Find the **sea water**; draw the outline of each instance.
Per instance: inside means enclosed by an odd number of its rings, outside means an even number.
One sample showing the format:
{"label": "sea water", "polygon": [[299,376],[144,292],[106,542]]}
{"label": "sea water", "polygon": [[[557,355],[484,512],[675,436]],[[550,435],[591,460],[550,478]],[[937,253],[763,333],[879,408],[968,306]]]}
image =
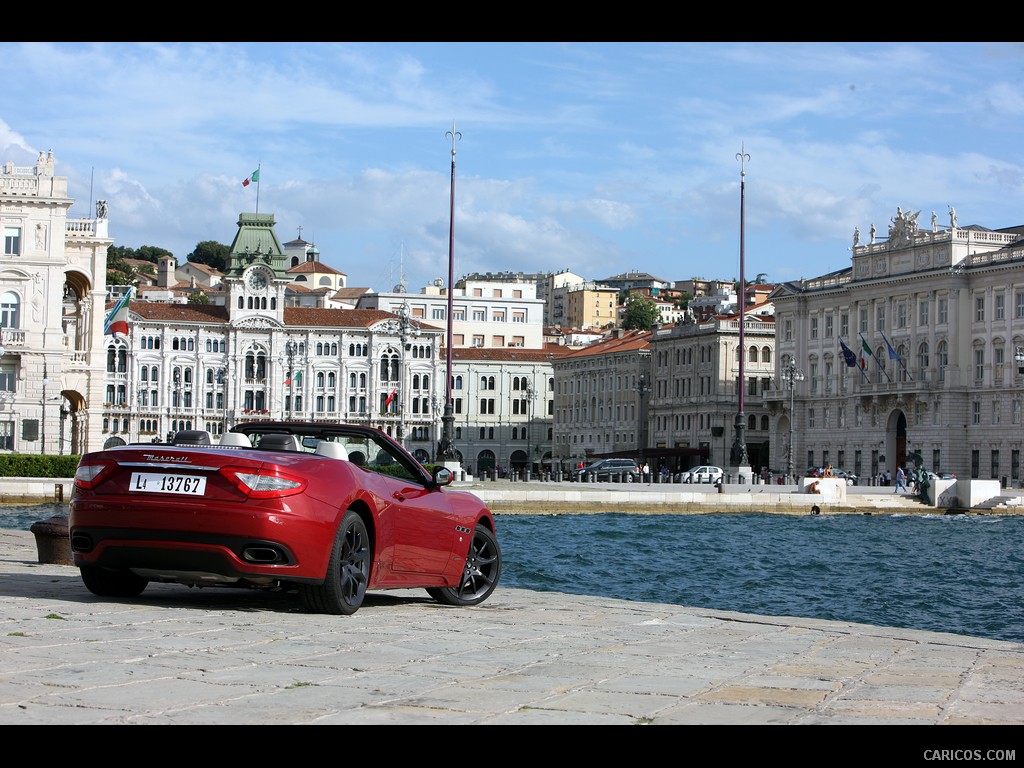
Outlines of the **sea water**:
{"label": "sea water", "polygon": [[[776,515],[756,514],[654,515],[607,513],[571,515],[498,515],[496,521],[503,558],[502,586],[725,610],[769,616],[804,617],[926,630],[1024,642],[1024,515]],[[27,529],[35,522],[67,511],[66,503],[0,508],[0,528]]]}

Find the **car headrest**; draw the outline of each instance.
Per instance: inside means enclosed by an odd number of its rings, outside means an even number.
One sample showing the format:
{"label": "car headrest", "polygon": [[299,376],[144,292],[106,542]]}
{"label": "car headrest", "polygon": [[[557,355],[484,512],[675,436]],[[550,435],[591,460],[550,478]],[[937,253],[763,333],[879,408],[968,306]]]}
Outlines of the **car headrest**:
{"label": "car headrest", "polygon": [[212,445],[212,439],[210,433],[205,430],[180,430],[174,434],[172,445],[191,445],[195,446],[206,445]]}
{"label": "car headrest", "polygon": [[282,433],[269,433],[261,436],[258,446],[261,449],[267,450],[288,451],[299,451],[300,447],[297,439],[293,435]]}
{"label": "car headrest", "polygon": [[322,440],[316,445],[315,454],[342,460],[348,460],[348,453],[345,447],[340,443]]}
{"label": "car headrest", "polygon": [[225,446],[235,446],[252,448],[252,444],[249,438],[245,434],[238,432],[228,432],[223,434],[220,440],[220,445]]}

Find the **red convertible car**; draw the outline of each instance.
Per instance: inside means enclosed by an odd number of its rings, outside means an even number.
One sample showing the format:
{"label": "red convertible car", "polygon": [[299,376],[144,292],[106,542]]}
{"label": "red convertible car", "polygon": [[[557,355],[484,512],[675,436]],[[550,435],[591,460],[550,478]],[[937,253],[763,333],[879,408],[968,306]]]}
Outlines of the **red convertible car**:
{"label": "red convertible car", "polygon": [[439,603],[456,606],[475,606],[490,597],[501,575],[501,555],[492,514],[474,494],[445,488],[454,480],[451,471],[441,466],[429,472],[401,446],[380,430],[365,426],[296,422],[256,422],[238,426],[215,441],[207,431],[180,431],[170,444],[132,444],[83,455],[77,470],[69,510],[71,548],[85,586],[97,596],[137,597],[150,582],[297,590],[307,611],[350,615],[359,608],[367,590],[422,587]]}

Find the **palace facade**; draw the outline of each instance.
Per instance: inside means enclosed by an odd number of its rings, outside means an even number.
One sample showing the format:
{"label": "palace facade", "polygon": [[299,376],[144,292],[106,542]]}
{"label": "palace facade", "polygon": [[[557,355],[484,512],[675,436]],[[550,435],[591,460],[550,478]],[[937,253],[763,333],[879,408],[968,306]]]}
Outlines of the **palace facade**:
{"label": "palace facade", "polygon": [[[777,367],[773,390],[765,394],[778,440],[772,442],[773,464],[785,466],[787,434],[795,434],[793,450],[798,471],[830,463],[867,479],[916,461],[933,471],[950,471],[961,477],[1020,482],[1024,437],[1024,244],[1022,227],[993,230],[978,226],[959,227],[954,209],[949,211],[949,225],[939,225],[933,211],[930,226],[919,227],[916,214],[898,209],[885,238],[878,238],[872,224],[868,243],[855,231],[851,267],[821,277],[778,285],[770,297],[775,306]],[[782,372],[791,367],[803,375],[791,393]]]}

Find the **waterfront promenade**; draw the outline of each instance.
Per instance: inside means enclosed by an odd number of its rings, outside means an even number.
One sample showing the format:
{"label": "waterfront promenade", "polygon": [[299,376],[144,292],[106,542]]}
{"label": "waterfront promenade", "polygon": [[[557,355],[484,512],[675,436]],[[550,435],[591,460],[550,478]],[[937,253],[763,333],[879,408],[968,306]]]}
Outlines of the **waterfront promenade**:
{"label": "waterfront promenade", "polygon": [[[84,588],[75,567],[39,563],[33,536],[26,531],[0,529],[0,724],[512,724],[676,725],[833,724],[1024,725],[1024,644],[940,633],[792,617],[777,617],[499,587],[487,602],[474,608],[447,608],[431,601],[421,589],[373,594],[354,616],[340,617],[303,613],[295,595],[152,584],[140,598],[120,601],[95,597]],[[991,747],[1012,747],[1001,728],[992,732]]]}
{"label": "waterfront promenade", "polygon": [[[855,724],[1024,725],[1024,644],[942,633],[792,617],[758,616],[727,611],[500,587],[483,605],[466,609],[443,607],[418,590],[373,593],[355,616],[335,617],[304,613],[294,595],[153,584],[136,600],[101,599],[86,591],[74,566],[39,563],[34,537],[28,531],[0,530],[0,724],[652,724],[656,725]],[[814,497],[789,487],[688,488],[681,486],[459,481],[455,486],[479,494],[499,515],[618,512],[771,512],[813,515]],[[943,513],[888,488],[851,488],[847,507],[820,509],[819,514]]]}

